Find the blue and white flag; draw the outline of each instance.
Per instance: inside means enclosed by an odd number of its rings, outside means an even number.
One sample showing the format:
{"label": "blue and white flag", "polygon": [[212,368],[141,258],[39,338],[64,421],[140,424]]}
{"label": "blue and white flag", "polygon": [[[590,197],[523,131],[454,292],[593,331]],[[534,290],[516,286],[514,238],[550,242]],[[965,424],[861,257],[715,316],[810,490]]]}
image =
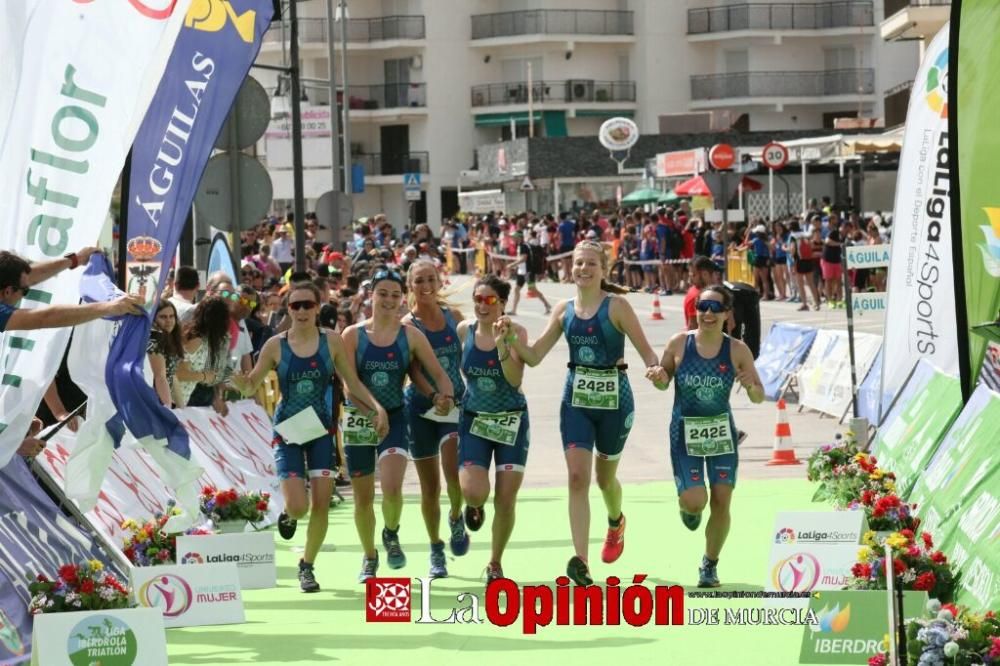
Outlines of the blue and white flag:
{"label": "blue and white flag", "polygon": [[[193,498],[199,469],[189,462],[190,448],[186,431],[173,413],[162,405],[143,374],[146,346],[155,309],[201,176],[223,123],[257,53],[273,12],[272,0],[209,0],[192,4],[155,95],[133,145],[127,205],[127,291],[145,298],[147,317],[128,317],[120,326],[110,347],[104,377],[110,398],[131,434],[149,449],[166,473],[165,479],[176,492],[179,505],[188,510],[187,496]],[[91,395],[89,409],[94,409],[94,399]],[[94,498],[100,487],[92,487]]]}

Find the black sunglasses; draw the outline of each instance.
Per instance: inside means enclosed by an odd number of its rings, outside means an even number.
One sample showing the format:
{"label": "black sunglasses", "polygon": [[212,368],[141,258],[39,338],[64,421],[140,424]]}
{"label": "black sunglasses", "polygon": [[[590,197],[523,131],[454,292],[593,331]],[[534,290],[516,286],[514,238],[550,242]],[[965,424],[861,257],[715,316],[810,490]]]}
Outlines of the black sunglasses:
{"label": "black sunglasses", "polygon": [[698,311],[704,313],[711,312],[715,314],[719,314],[728,310],[722,302],[713,300],[701,300],[697,302],[696,307]]}
{"label": "black sunglasses", "polygon": [[309,300],[305,300],[301,301],[290,302],[288,305],[289,309],[295,311],[304,310],[308,310],[313,308],[317,306],[317,302]]}
{"label": "black sunglasses", "polygon": [[376,283],[383,280],[388,280],[396,282],[401,285],[403,284],[403,280],[401,276],[398,272],[387,270],[378,270],[372,277],[372,284]]}

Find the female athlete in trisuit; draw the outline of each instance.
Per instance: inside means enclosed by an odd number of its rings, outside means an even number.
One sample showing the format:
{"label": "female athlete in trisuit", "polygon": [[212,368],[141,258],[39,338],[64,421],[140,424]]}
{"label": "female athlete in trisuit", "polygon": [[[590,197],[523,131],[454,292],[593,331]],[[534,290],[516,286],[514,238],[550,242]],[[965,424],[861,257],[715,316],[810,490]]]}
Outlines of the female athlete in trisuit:
{"label": "female athlete in trisuit", "polygon": [[[450,530],[450,549],[455,556],[462,556],[468,551],[470,541],[462,520],[462,492],[459,483],[457,455],[458,439],[457,412],[453,420],[443,421],[424,416],[434,407],[433,400],[438,390],[429,376],[415,360],[411,366],[412,383],[405,388],[406,411],[411,437],[410,455],[418,472],[421,488],[421,508],[431,545],[431,579],[448,576],[443,542],[440,538],[440,519],[441,471],[443,470],[450,507],[448,518]],[[461,360],[461,344],[457,332],[458,323],[463,319],[462,314],[444,301],[440,293],[442,285],[433,262],[420,258],[409,267],[407,278],[410,313],[403,318],[403,324],[412,324],[426,336],[438,360],[450,379],[455,391],[455,403],[461,402],[464,389],[460,368]]]}
{"label": "female athlete in trisuit", "polygon": [[[495,338],[493,325],[505,310],[511,286],[505,281],[491,274],[478,280],[474,288],[475,320],[463,321],[458,326],[458,334],[463,346],[462,370],[468,382],[460,422],[459,456],[461,488],[467,504],[465,514],[467,526],[474,531],[480,529],[485,517],[484,505],[490,494],[489,468],[492,460],[496,465],[494,504],[495,513],[492,525],[491,559],[487,566],[487,583],[502,577],[501,559],[514,527],[516,497],[523,479],[529,444],[529,420],[526,400],[520,389],[524,363],[502,338]],[[509,324],[507,330],[523,344],[527,342],[526,331],[518,324]]]}
{"label": "female athlete in trisuit", "polygon": [[[288,442],[276,432],[274,436],[275,461],[286,508],[279,519],[278,530],[283,538],[290,539],[294,534],[297,520],[311,510],[304,552],[299,564],[299,579],[302,592],[314,592],[320,590],[313,573],[313,563],[327,533],[329,504],[334,480],[331,470],[334,462],[333,434],[336,426],[327,392],[336,370],[345,381],[363,412],[371,418],[377,432],[388,433],[388,416],[383,408],[361,382],[339,335],[316,326],[316,318],[322,298],[319,289],[312,283],[293,284],[289,293],[288,306],[292,324],[290,330],[268,340],[263,347],[255,367],[248,375],[236,375],[230,380],[245,395],[254,394],[270,370],[277,371],[282,398],[274,413],[274,423],[278,424],[311,408],[318,418],[320,434],[302,432],[302,441]],[[305,478],[308,472],[310,491],[307,495]]]}
{"label": "female athlete in trisuit", "polygon": [[355,524],[364,553],[359,583],[375,576],[379,562],[374,543],[375,525],[374,501],[376,460],[378,461],[384,526],[382,537],[389,567],[396,570],[405,566],[406,558],[400,545],[398,533],[402,507],[402,486],[409,446],[409,430],[404,411],[403,384],[414,356],[426,370],[439,391],[433,402],[438,414],[445,415],[453,408],[453,388],[450,380],[438,361],[425,336],[415,327],[401,325],[399,312],[404,290],[403,278],[395,271],[380,268],[372,277],[372,317],[346,328],[343,335],[346,350],[353,360],[360,379],[388,412],[389,433],[384,437],[373,432],[370,423],[359,410],[349,388],[350,401],[344,404],[341,428],[355,503]]}
{"label": "female athlete in trisuit", "polygon": [[588,492],[593,467],[607,508],[609,525],[602,553],[604,563],[615,562],[623,552],[625,521],[622,511],[622,489],[615,473],[634,418],[634,403],[624,361],[624,342],[627,335],[647,367],[646,377],[652,381],[665,381],[665,376],[630,304],[620,294],[628,291],[604,281],[609,265],[603,246],[595,241],[583,241],[576,245],[572,259],[572,278],[577,287],[576,298],[557,304],[545,332],[530,346],[511,335],[509,318],[502,318],[495,326],[516,353],[530,366],[536,366],[564,334],[570,349],[569,370],[561,404],[560,429],[568,468],[570,525],[576,554],[568,563],[567,575],[579,585],[592,584],[588,566],[588,539],[590,516]]}
{"label": "female athlete in trisuit", "polygon": [[[669,377],[675,380],[675,397],[670,425],[670,455],[678,494],[682,523],[694,532],[700,524],[702,512],[707,504],[712,508],[705,532],[706,548],[699,571],[698,587],[716,587],[720,585],[717,573],[718,559],[730,526],[730,505],[738,467],[737,433],[730,404],[730,393],[735,379],[742,384],[752,402],[759,403],[764,400],[764,390],[754,365],[752,354],[746,344],[723,333],[727,313],[732,309],[732,294],[722,285],[711,285],[701,291],[696,305],[698,326],[696,330],[677,334],[669,342],[663,354],[661,365]],[[711,492],[710,502],[705,486],[706,478]]]}

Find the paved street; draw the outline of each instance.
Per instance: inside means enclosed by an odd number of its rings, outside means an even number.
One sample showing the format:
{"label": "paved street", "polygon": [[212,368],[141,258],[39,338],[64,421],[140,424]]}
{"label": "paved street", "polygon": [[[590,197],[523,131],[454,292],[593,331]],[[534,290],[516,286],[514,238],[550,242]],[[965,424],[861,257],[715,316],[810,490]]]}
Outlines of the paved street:
{"label": "paved street", "polygon": [[[565,485],[565,468],[559,435],[559,405],[566,373],[567,345],[562,339],[540,365],[526,370],[525,388],[532,421],[531,449],[525,481],[527,488]],[[667,429],[673,398],[673,386],[665,393],[657,390],[642,377],[643,364],[631,345],[626,343],[626,356],[636,402],[636,418],[619,468],[621,480],[630,482],[663,481],[673,478],[669,462]],[[741,477],[746,478],[800,477],[804,475],[804,466],[767,467],[764,463],[770,458],[776,415],[775,403],[753,405],[741,391],[733,400],[736,424],[750,436],[741,446]],[[658,352],[662,351],[670,336],[682,329],[682,295],[660,298],[664,321],[651,320],[653,296],[645,294],[630,294],[629,298],[637,312],[650,342]],[[796,450],[800,457],[845,429],[832,418],[808,411],[799,412],[790,404],[788,414]],[[797,304],[764,302],[762,306],[763,332],[775,321],[790,322],[822,328],[847,330],[845,310],[797,312]],[[522,299],[516,320],[527,328],[530,339],[534,340],[542,331],[547,320],[540,302],[534,299]],[[471,278],[452,278],[453,302],[467,313],[471,312]],[[545,282],[539,285],[551,303],[571,297],[575,287]],[[882,315],[867,314],[857,321],[857,330],[881,335]],[[416,474],[407,474],[408,491],[417,492]]]}

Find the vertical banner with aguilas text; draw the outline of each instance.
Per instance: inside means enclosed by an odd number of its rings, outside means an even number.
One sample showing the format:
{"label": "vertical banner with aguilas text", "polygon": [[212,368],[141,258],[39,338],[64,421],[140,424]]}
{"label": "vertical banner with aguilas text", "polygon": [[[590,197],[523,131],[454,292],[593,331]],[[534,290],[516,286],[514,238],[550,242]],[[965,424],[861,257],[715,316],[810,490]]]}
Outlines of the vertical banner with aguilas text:
{"label": "vertical banner with aguilas text", "polygon": [[958,375],[958,353],[956,348],[955,301],[952,264],[952,244],[949,161],[948,102],[947,94],[949,34],[947,24],[932,41],[926,50],[911,92],[897,180],[888,282],[888,305],[885,319],[880,416],[880,421],[892,399],[900,390],[917,361],[923,358],[947,374]]}
{"label": "vertical banner with aguilas text", "polygon": [[[85,3],[62,0],[19,0],[3,3],[0,19],[0,194],[5,213],[0,228],[0,248],[17,253],[32,262],[50,261],[98,241],[112,195],[127,153],[163,71],[190,0],[141,0]],[[55,375],[71,332],[63,328],[8,333],[0,342],[0,466],[7,465],[26,433],[43,394]],[[22,300],[21,308],[78,303],[80,271],[65,271],[31,289]]]}
{"label": "vertical banner with aguilas text", "polygon": [[[126,284],[129,292],[145,298],[147,317],[127,318],[113,337],[104,374],[107,389],[89,397],[112,411],[116,408],[132,436],[146,444],[164,471],[167,484],[176,491],[179,505],[197,515],[195,483],[202,470],[191,462],[187,431],[169,409],[164,407],[143,374],[143,359],[156,306],[201,176],[223,123],[257,53],[273,12],[272,0],[204,0],[191,5],[154,98],[133,145],[128,195]],[[79,499],[95,499],[109,458],[92,451],[88,444],[107,449],[107,438],[98,442],[81,442],[69,464],[81,466],[74,478],[87,480],[89,488],[72,493]],[[93,460],[105,461],[95,475]]]}
{"label": "vertical banner with aguilas text", "polygon": [[952,12],[958,23],[954,41],[955,86],[950,89],[956,106],[953,121],[958,130],[953,149],[953,166],[957,168],[959,193],[952,205],[957,241],[960,245],[964,293],[960,293],[958,321],[961,335],[967,339],[967,345],[959,343],[959,351],[964,354],[962,373],[966,395],[972,391],[983,362],[988,339],[969,332],[970,327],[1000,319],[1000,192],[997,186],[997,158],[1000,153],[1000,129],[997,125],[997,110],[1000,106],[1000,7],[995,0],[963,0],[953,5]]}

